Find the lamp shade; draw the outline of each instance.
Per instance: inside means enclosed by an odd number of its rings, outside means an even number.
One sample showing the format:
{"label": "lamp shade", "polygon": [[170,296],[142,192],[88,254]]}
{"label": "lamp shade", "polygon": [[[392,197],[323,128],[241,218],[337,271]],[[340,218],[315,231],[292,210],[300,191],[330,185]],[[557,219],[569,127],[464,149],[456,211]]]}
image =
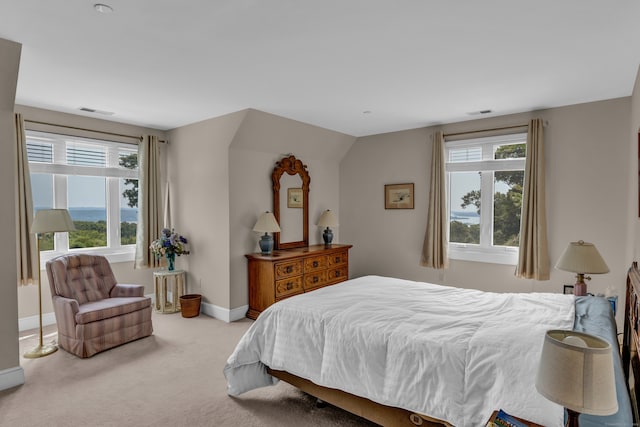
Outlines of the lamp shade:
{"label": "lamp shade", "polygon": [[595,274],[608,273],[609,269],[605,262],[596,248],[594,244],[580,240],[577,242],[570,242],[562,254],[555,267],[562,270],[578,273],[586,273]]}
{"label": "lamp shade", "polygon": [[317,226],[322,227],[336,227],[339,225],[336,217],[332,210],[327,210],[322,213],[322,214],[317,224]]}
{"label": "lamp shade", "polygon": [[602,416],[616,413],[618,408],[613,368],[612,348],[609,343],[595,336],[574,331],[556,330],[549,330],[545,335],[536,382],[536,390],[546,398],[576,412]]}
{"label": "lamp shade", "polygon": [[45,210],[38,210],[32,223],[30,232],[33,233],[59,232],[72,231],[76,230],[73,222],[67,210],[65,209],[47,209]]}
{"label": "lamp shade", "polygon": [[281,230],[272,212],[268,211],[261,214],[254,226],[253,231],[260,232],[280,232]]}

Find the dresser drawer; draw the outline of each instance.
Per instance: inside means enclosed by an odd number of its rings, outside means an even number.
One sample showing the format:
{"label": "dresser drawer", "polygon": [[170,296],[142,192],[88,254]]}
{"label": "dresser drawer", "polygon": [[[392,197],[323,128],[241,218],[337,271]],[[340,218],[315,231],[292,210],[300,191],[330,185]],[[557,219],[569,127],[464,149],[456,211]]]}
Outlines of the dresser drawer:
{"label": "dresser drawer", "polygon": [[298,276],[290,278],[276,281],[275,294],[276,300],[299,293],[303,292],[302,276]]}
{"label": "dresser drawer", "polygon": [[304,286],[305,290],[312,289],[321,286],[325,285],[327,281],[327,270],[322,270],[324,271],[319,271],[307,274],[304,275]]}
{"label": "dresser drawer", "polygon": [[275,265],[275,279],[278,280],[302,274],[302,261],[298,260],[293,260],[293,261],[277,263]]}
{"label": "dresser drawer", "polygon": [[328,256],[328,266],[330,267],[342,265],[347,265],[348,263],[348,253],[349,252],[346,251],[342,252],[336,253],[329,255]]}
{"label": "dresser drawer", "polygon": [[327,256],[315,256],[317,257],[312,257],[304,259],[304,272],[307,273],[319,270],[323,270],[327,268]]}
{"label": "dresser drawer", "polygon": [[342,267],[328,270],[327,273],[327,281],[333,283],[335,283],[349,279],[348,278],[348,267],[346,266]]}

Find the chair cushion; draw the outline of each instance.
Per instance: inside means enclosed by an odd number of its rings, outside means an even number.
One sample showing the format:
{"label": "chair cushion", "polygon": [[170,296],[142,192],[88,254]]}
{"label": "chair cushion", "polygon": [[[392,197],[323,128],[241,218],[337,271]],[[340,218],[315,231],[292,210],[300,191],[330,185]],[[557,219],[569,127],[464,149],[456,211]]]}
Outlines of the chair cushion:
{"label": "chair cushion", "polygon": [[107,298],[102,300],[80,304],[78,313],[76,313],[75,318],[77,324],[86,324],[114,317],[144,309],[151,306],[151,299],[147,297],[131,297],[121,298],[118,297],[114,298]]}
{"label": "chair cushion", "polygon": [[109,294],[112,288],[117,284],[108,261],[103,256],[95,256],[83,254],[76,255],[68,255],[54,259],[49,261],[50,267],[49,272],[54,280],[55,288],[55,294],[77,300],[79,304],[101,300],[105,298],[109,298]]}

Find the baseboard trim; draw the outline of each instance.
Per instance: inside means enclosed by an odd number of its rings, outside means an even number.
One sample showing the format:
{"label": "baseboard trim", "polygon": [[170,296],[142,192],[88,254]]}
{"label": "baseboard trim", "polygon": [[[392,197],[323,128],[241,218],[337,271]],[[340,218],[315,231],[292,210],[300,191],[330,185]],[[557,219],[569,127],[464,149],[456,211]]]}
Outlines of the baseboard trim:
{"label": "baseboard trim", "polygon": [[248,305],[246,305],[232,309],[223,308],[210,303],[202,302],[201,305],[201,312],[204,314],[226,322],[228,323],[239,320],[245,317],[245,315],[248,309]]}
{"label": "baseboard trim", "polygon": [[[32,329],[39,329],[39,315],[36,315],[17,319],[19,320],[19,331],[21,332]],[[42,321],[43,327],[46,326],[56,324],[55,314],[52,312],[49,313],[43,313]]]}
{"label": "baseboard trim", "polygon": [[0,391],[4,390],[24,384],[25,380],[23,367],[17,367],[11,368],[0,371]]}
{"label": "baseboard trim", "polygon": [[[244,318],[248,309],[248,305],[246,305],[232,309],[224,308],[210,303],[202,302],[201,305],[201,312],[206,315],[222,320],[228,323],[239,320]],[[19,319],[19,331],[22,332],[27,330],[39,328],[39,315]],[[43,326],[46,326],[56,324],[55,314],[52,312],[43,314]],[[146,296],[148,296],[154,299],[154,295],[151,294]]]}

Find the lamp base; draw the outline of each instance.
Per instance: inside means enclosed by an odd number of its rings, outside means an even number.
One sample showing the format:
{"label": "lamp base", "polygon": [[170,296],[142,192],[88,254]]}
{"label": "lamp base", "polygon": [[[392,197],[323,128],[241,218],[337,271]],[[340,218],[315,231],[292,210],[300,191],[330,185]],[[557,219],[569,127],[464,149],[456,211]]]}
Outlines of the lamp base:
{"label": "lamp base", "polygon": [[330,246],[332,242],[333,236],[332,230],[328,227],[324,230],[323,234],[323,238],[325,245],[326,246]]}
{"label": "lamp base", "polygon": [[43,357],[51,354],[57,351],[58,347],[55,345],[39,345],[28,352],[24,353],[23,357],[31,359]]}
{"label": "lamp base", "polygon": [[577,296],[583,296],[587,295],[586,288],[587,288],[585,283],[577,283],[575,284],[574,285],[574,295]]}
{"label": "lamp base", "polygon": [[567,412],[567,420],[565,426],[566,427],[579,427],[579,423],[578,419],[580,415],[580,413],[579,413],[567,408],[566,410]]}
{"label": "lamp base", "polygon": [[266,233],[262,236],[260,242],[259,240],[259,244],[261,251],[262,255],[269,255],[272,253],[273,245],[273,240],[272,236],[265,232]]}

